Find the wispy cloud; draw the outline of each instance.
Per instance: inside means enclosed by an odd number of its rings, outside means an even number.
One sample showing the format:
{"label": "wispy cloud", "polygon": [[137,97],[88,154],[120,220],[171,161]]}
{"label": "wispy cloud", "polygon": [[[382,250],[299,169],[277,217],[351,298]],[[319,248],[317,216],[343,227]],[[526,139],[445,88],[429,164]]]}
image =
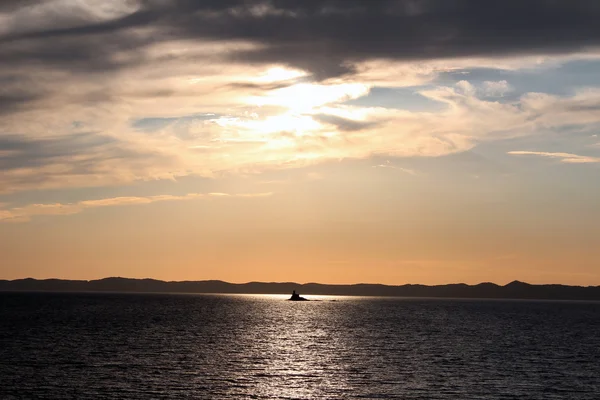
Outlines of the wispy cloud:
{"label": "wispy cloud", "polygon": [[528,155],[545,157],[554,158],[560,159],[560,162],[565,163],[600,163],[600,157],[595,157],[578,155],[569,153],[556,152],[548,152],[526,151],[511,151],[507,154],[514,155]]}
{"label": "wispy cloud", "polygon": [[143,197],[119,197],[90,200],[86,200],[74,203],[30,204],[22,207],[18,207],[7,209],[0,209],[0,222],[25,222],[30,220],[33,216],[50,215],[68,215],[77,214],[91,208],[108,207],[148,204],[157,202],[170,201],[178,201],[198,199],[217,198],[251,198],[268,197],[272,195],[272,191],[263,193],[243,193],[239,194],[219,193],[192,193],[180,196],[172,195],[159,195]]}
{"label": "wispy cloud", "polygon": [[413,169],[405,168],[397,166],[393,164],[388,160],[387,159],[384,163],[371,166],[374,168],[385,168],[398,170],[405,173],[412,175],[416,175],[418,173]]}
{"label": "wispy cloud", "polygon": [[[186,175],[214,176],[221,173],[254,172],[267,169],[303,166],[331,160],[387,155],[397,157],[436,157],[466,151],[481,142],[536,134],[548,129],[582,126],[600,123],[600,91],[587,90],[563,97],[530,92],[510,104],[487,100],[473,84],[463,81],[454,86],[441,86],[419,92],[432,101],[444,102],[448,107],[438,112],[417,112],[379,107],[349,106],[342,101],[329,104],[319,104],[313,109],[296,112],[293,108],[249,105],[239,92],[227,100],[227,107],[239,110],[232,115],[215,103],[216,116],[197,118],[182,116],[181,121],[148,131],[132,126],[130,116],[161,115],[159,108],[171,115],[181,111],[196,115],[198,110],[188,109],[181,93],[176,94],[183,103],[167,98],[155,98],[149,106],[147,97],[140,100],[122,93],[108,103],[96,103],[96,107],[56,102],[53,107],[24,114],[14,112],[3,119],[3,130],[24,133],[17,135],[0,135],[0,193],[67,187],[104,186],[143,180],[170,179]],[[205,94],[198,94],[194,99],[209,102]]]}

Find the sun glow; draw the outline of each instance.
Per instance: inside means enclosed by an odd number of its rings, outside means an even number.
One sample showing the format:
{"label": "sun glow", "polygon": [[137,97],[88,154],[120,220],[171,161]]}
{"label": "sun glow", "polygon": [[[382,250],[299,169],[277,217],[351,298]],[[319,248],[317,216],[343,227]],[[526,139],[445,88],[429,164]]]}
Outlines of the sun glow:
{"label": "sun glow", "polygon": [[296,79],[307,76],[307,72],[295,69],[289,69],[281,67],[275,67],[268,70],[258,78],[255,80],[258,82],[278,82]]}
{"label": "sun glow", "polygon": [[332,85],[320,84],[300,83],[294,85],[273,90],[261,96],[253,96],[248,99],[249,103],[260,107],[265,106],[277,106],[284,107],[298,113],[304,113],[309,112],[318,107],[332,103],[345,101],[361,97],[369,93],[371,86],[364,84],[340,84]]}
{"label": "sun glow", "polygon": [[281,67],[275,67],[268,70],[253,80],[254,82],[269,83],[281,83],[277,88],[246,98],[246,104],[263,109],[252,113],[252,118],[220,118],[215,122],[221,126],[234,127],[238,129],[236,134],[244,137],[259,135],[267,148],[273,149],[293,147],[297,144],[296,139],[313,135],[326,135],[330,137],[336,134],[326,131],[325,126],[312,115],[320,114],[323,107],[357,98],[368,94],[371,88],[369,84],[347,83],[310,83],[293,80],[307,75],[304,71],[289,69]]}
{"label": "sun glow", "polygon": [[304,134],[306,132],[317,130],[320,128],[320,124],[311,118],[310,116],[300,115],[292,113],[285,113],[287,114],[269,117],[262,121],[251,121],[253,128],[266,133],[285,132],[294,133],[299,136]]}

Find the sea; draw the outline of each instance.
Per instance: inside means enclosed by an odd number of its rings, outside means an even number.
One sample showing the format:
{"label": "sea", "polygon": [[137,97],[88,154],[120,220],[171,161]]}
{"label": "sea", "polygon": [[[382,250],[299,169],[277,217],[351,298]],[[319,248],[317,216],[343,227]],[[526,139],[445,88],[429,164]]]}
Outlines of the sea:
{"label": "sea", "polygon": [[289,302],[284,295],[119,294],[113,293],[0,293],[0,399],[429,399],[600,399],[600,302],[435,299],[308,296],[309,302]]}

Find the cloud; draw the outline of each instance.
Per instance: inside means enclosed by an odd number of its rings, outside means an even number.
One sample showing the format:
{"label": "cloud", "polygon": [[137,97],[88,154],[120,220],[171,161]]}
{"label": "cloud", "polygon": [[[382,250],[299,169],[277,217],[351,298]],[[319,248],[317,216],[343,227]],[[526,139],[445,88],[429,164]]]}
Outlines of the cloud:
{"label": "cloud", "polygon": [[145,148],[131,142],[95,132],[84,132],[45,137],[33,137],[25,135],[0,135],[0,193],[22,190],[43,189],[71,186],[81,187],[123,183],[138,179],[146,179],[153,175],[157,178],[161,175],[165,178],[170,178],[168,171],[153,171],[158,164],[163,168],[174,165],[174,157],[158,149]]}
{"label": "cloud", "polygon": [[417,175],[417,172],[413,169],[406,168],[400,167],[394,165],[388,160],[387,159],[384,163],[372,166],[375,168],[385,168],[398,170],[405,173],[412,175]]}
{"label": "cloud", "polygon": [[46,204],[31,204],[21,207],[17,207],[9,209],[0,209],[0,222],[25,222],[30,220],[33,216],[50,215],[68,215],[77,214],[91,208],[148,204],[157,202],[172,201],[178,201],[216,197],[251,198],[270,197],[273,193],[269,192],[267,193],[243,193],[239,194],[213,193],[204,194],[200,193],[192,193],[180,196],[172,195],[159,195],[144,197],[119,197],[91,200],[87,200],[74,203],[60,204],[62,203]]}
{"label": "cloud", "polygon": [[[597,57],[599,7],[594,2],[504,1],[490,6],[478,1],[377,1],[365,0],[285,1],[93,0],[87,1],[53,0],[45,1],[2,1],[0,14],[0,194],[55,188],[118,185],[142,180],[171,179],[187,175],[215,176],[301,166],[328,160],[383,155],[407,157],[435,157],[468,150],[481,142],[537,133],[558,127],[599,123],[600,93],[592,91],[578,92],[566,98],[532,92],[510,103],[491,101],[511,89],[507,81],[486,82],[479,86],[464,81],[454,86],[434,86],[433,81],[440,72],[476,67],[515,69],[577,58]],[[347,105],[347,100],[368,96],[374,86],[407,87],[426,84],[418,93],[447,107],[440,112],[431,113]]]}
{"label": "cloud", "polygon": [[[576,52],[600,44],[600,30],[596,23],[600,15],[600,7],[594,1],[580,0],[562,2],[543,0],[507,0],[490,5],[476,0],[425,0],[419,1],[373,0],[277,1],[256,0],[204,1],[175,0],[171,1],[111,1],[86,3],[56,0],[15,9],[9,12],[3,33],[4,51],[0,51],[2,60],[52,63],[68,68],[97,69],[145,62],[136,56],[139,49],[154,43],[181,40],[198,41],[234,41],[252,43],[255,47],[230,53],[227,58],[238,62],[283,63],[307,70],[319,77],[330,77],[355,71],[353,63],[373,59],[413,60],[516,54],[550,54]],[[134,53],[124,59],[118,56],[125,52]],[[50,41],[56,46],[43,46]],[[366,25],[370,29],[356,29]]]}
{"label": "cloud", "polygon": [[[501,103],[482,95],[481,88],[462,80],[454,86],[439,86],[418,92],[429,99],[445,104],[446,108],[438,112],[416,112],[372,106],[367,107],[344,104],[344,96],[335,98],[328,103],[320,101],[301,109],[252,105],[253,97],[234,96],[229,113],[226,108],[178,117],[172,116],[162,118],[168,122],[142,128],[132,116],[151,113],[160,108],[168,112],[171,106],[188,111],[175,100],[155,98],[146,108],[146,101],[118,100],[95,107],[56,103],[56,108],[6,116],[0,129],[0,192],[6,193],[26,190],[123,184],[139,180],[170,179],[192,174],[211,177],[227,173],[251,173],[274,168],[298,167],[324,161],[351,158],[364,158],[372,155],[406,157],[435,157],[466,151],[482,142],[542,133],[549,130],[600,125],[600,90],[583,90],[564,97],[538,93],[528,93],[511,102]],[[1,134],[1,129],[22,130],[23,134]],[[210,101],[201,95],[194,101]],[[328,86],[321,83],[319,91]]]}
{"label": "cloud", "polygon": [[595,157],[578,155],[574,154],[557,152],[559,153],[547,152],[525,151],[511,151],[507,154],[514,155],[529,155],[554,158],[559,158],[561,163],[600,163],[600,157]]}
{"label": "cloud", "polygon": [[501,81],[484,81],[482,86],[482,91],[485,96],[494,97],[502,97],[506,94],[512,91],[513,89],[505,79]]}
{"label": "cloud", "polygon": [[332,125],[338,130],[344,132],[361,131],[376,126],[379,122],[371,121],[373,122],[362,121],[358,121],[337,116],[333,115],[322,114],[318,114],[311,117],[315,120],[327,124]]}

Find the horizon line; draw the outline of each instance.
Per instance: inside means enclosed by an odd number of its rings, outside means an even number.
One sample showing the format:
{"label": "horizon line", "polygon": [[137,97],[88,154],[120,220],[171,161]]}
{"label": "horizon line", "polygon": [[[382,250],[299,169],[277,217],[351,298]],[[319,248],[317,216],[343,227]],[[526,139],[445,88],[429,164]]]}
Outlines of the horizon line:
{"label": "horizon line", "polygon": [[232,285],[265,284],[284,284],[307,285],[342,286],[353,286],[366,285],[394,287],[405,286],[424,286],[428,287],[458,285],[475,286],[486,284],[491,284],[500,287],[504,287],[513,284],[521,284],[533,286],[554,286],[587,287],[600,287],[600,285],[576,285],[560,283],[531,283],[515,279],[503,285],[490,281],[484,281],[477,283],[470,283],[460,282],[432,284],[414,283],[391,284],[381,283],[368,283],[364,282],[354,283],[331,283],[309,282],[302,283],[291,281],[258,281],[236,282],[231,282],[219,279],[180,280],[166,280],[148,277],[142,278],[133,278],[121,276],[110,276],[94,279],[49,278],[36,278],[29,276],[30,277],[12,279],[0,278],[0,281],[5,281],[10,282],[27,280],[46,281],[52,280],[65,281],[93,282],[111,279],[134,280],[148,280],[166,283],[188,283],[211,282],[219,282]]}

